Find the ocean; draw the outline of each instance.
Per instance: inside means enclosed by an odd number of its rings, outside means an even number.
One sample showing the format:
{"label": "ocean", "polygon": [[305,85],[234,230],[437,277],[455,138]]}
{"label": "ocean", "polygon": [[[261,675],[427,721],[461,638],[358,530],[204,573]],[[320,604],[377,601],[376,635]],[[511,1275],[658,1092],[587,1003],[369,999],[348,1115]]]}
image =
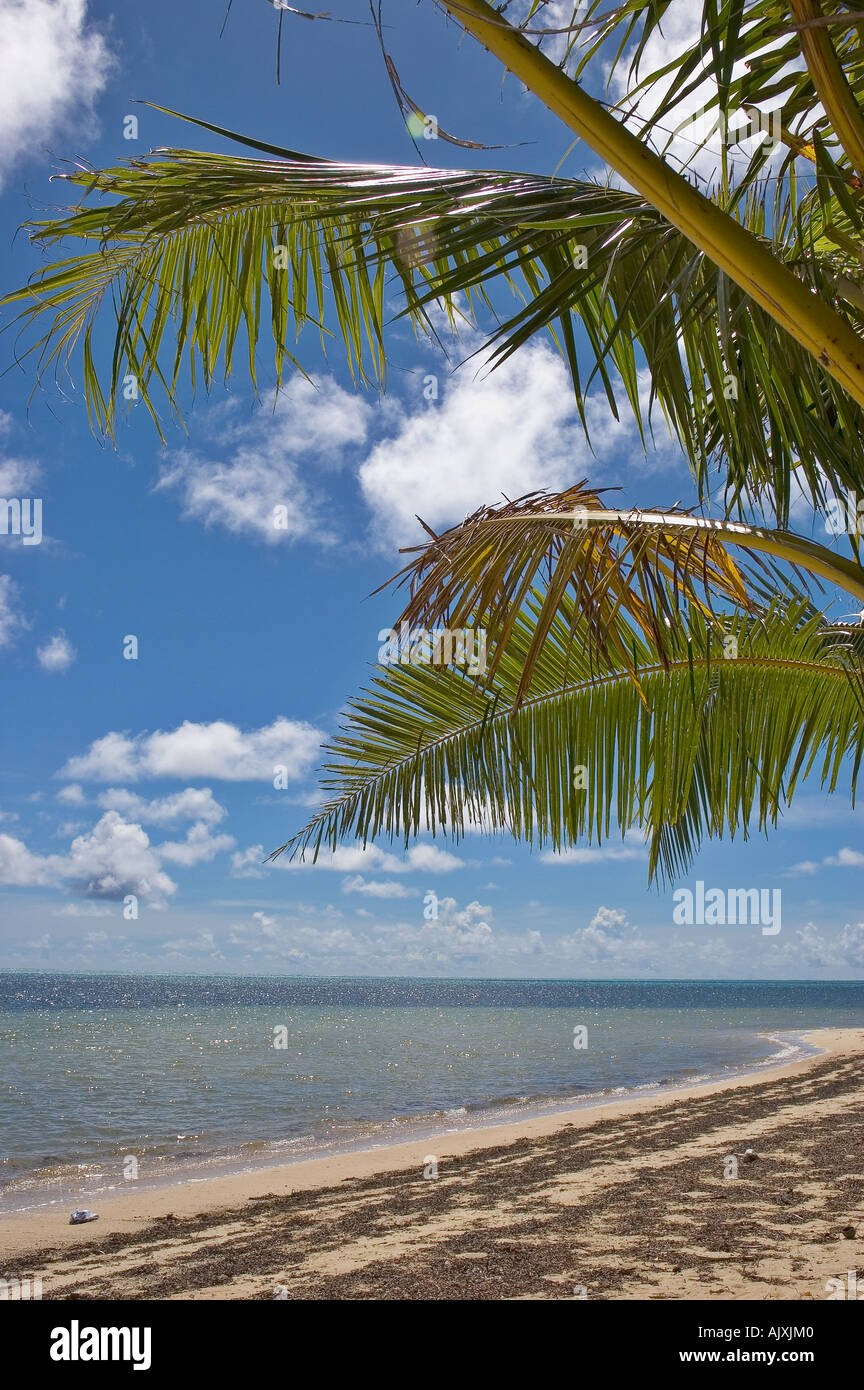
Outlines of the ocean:
{"label": "ocean", "polygon": [[145,1185],[184,1181],[309,1157],[427,1137],[431,1146],[436,1134],[509,1121],[679,1084],[714,1080],[808,1054],[800,1033],[810,1028],[864,1026],[864,982],[630,982],[119,976],[0,972],[0,1211],[68,1202],[91,1206],[132,1179]]}

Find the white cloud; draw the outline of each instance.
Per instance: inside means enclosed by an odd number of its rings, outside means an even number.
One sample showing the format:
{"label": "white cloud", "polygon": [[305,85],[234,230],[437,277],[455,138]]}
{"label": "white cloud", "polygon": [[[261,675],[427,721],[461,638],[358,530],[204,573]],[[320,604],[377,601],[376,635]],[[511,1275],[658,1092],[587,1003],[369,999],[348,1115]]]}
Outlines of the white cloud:
{"label": "white cloud", "polygon": [[541,36],[531,35],[529,31],[565,29],[582,19],[580,0],[548,0],[540,7],[536,7],[533,0],[518,0],[507,15],[514,24],[524,25],[529,32],[530,40],[558,65],[569,66],[568,51],[574,38],[578,39],[578,35],[563,33],[545,34]]}
{"label": "white cloud", "polygon": [[267,856],[263,846],[259,844],[237,852],[232,857],[232,872],[235,877],[260,878],[264,876],[265,867],[263,862]]}
{"label": "white cloud", "polygon": [[0,7],[0,172],[7,174],[10,165],[22,155],[44,145],[49,134],[62,126],[68,138],[69,121],[91,111],[94,99],[102,90],[113,62],[103,37],[87,21],[87,0],[2,0]]}
{"label": "white cloud", "polygon": [[[422,406],[412,414],[397,410],[398,434],[376,445],[358,471],[362,491],[374,515],[376,529],[384,540],[403,542],[420,534],[416,515],[436,529],[455,523],[479,506],[542,488],[557,490],[573,484],[590,469],[594,477],[598,467],[583,437],[569,376],[560,357],[548,344],[538,340],[527,345],[494,372],[473,359],[441,383],[439,401]],[[604,397],[591,396],[587,410],[594,448],[599,455],[614,448],[617,465],[623,465],[628,454],[644,459],[635,424],[630,418],[616,422]]]}
{"label": "white cloud", "polygon": [[[226,942],[247,952],[243,960],[284,962],[341,973],[375,972],[380,974],[413,972],[417,967],[447,971],[478,958],[488,961],[496,940],[490,923],[492,910],[475,901],[462,908],[451,897],[439,900],[439,920],[423,921],[418,907],[416,920],[382,924],[363,908],[354,915],[364,920],[349,927],[331,907],[325,911],[326,922],[309,921],[308,909],[298,909],[304,915],[278,918],[255,912],[250,921],[232,926]],[[521,955],[534,949],[533,933],[508,943],[503,950]]]}
{"label": "white cloud", "polygon": [[[40,470],[34,461],[12,457],[5,457],[0,460],[0,496],[5,498],[30,496],[34,485],[38,478]],[[5,415],[5,420],[8,421],[9,417]]]}
{"label": "white cloud", "polygon": [[73,663],[76,655],[75,650],[62,631],[54,635],[42,646],[37,649],[37,658],[42,669],[51,673],[66,671]]}
{"label": "white cloud", "polygon": [[802,861],[792,866],[787,872],[788,876],[809,875],[815,874],[823,867],[864,867],[864,853],[847,847],[842,847],[835,854],[824,857],[821,861]]}
{"label": "white cloud", "polygon": [[57,791],[57,800],[64,804],[71,805],[81,805],[85,804],[85,798],[82,787],[79,784],[71,783]]}
{"label": "white cloud", "polygon": [[182,498],[183,516],[270,544],[307,538],[326,543],[333,539],[316,496],[307,485],[297,461],[314,454],[316,475],[325,467],[338,466],[347,447],[364,443],[372,411],[363,399],[342,389],[330,378],[324,378],[317,388],[297,375],[279,396],[275,409],[263,409],[251,420],[239,425],[223,413],[218,417],[220,457],[216,459],[185,450],[175,452],[162,471],[157,487],[177,490]]}
{"label": "white cloud", "polygon": [[622,845],[609,844],[595,847],[569,847],[560,851],[545,851],[539,855],[540,863],[553,866],[580,865],[609,861],[636,860],[647,858],[647,852],[644,846],[644,833],[636,828],[631,828],[625,834]]}
{"label": "white cloud", "polygon": [[[187,868],[213,859],[216,855],[234,848],[235,840],[230,835],[216,835],[205,820],[195,820],[183,841],[170,841],[154,846],[140,824],[129,821],[115,809],[107,810],[91,831],[75,836],[66,855],[41,855],[32,853],[20,839],[0,834],[0,883],[14,887],[65,886],[84,898],[119,900],[133,893],[154,906],[162,906],[176,890],[176,885],[162,869],[163,860]],[[179,812],[184,794],[153,803],[157,819],[169,820]],[[187,800],[181,812],[186,816],[194,802]],[[215,812],[205,799],[204,806],[213,820]],[[67,915],[80,915],[72,907]]]}
{"label": "white cloud", "polygon": [[[401,874],[419,872],[432,873],[447,873],[465,866],[466,862],[434,845],[421,844],[411,847],[402,858],[373,845],[338,846],[335,850],[323,850],[314,862],[310,851],[304,860],[299,857],[290,860],[285,854],[273,862],[273,866],[285,870],[328,870],[351,874],[363,870],[377,870],[384,873]],[[268,856],[260,844],[232,856],[235,876],[260,877],[262,872],[262,861]]]}
{"label": "white cloud", "polygon": [[811,921],[802,929],[795,932],[793,940],[785,944],[784,953],[798,964],[821,968],[864,968],[864,922],[853,924],[847,923],[837,935],[829,938]]}
{"label": "white cloud", "polygon": [[864,853],[846,847],[839,850],[836,855],[829,856],[822,861],[825,865],[833,867],[864,867]]}
{"label": "white cloud", "polygon": [[[633,132],[644,137],[645,123],[653,117],[670,86],[679,74],[673,62],[698,42],[703,20],[703,6],[688,0],[674,0],[664,11],[662,22],[647,41],[640,60],[638,76],[642,79],[663,68],[671,69],[667,75],[630,98],[629,91],[636,86],[626,57],[617,65],[609,86],[611,101],[629,114],[624,122]],[[719,131],[712,131],[717,112],[702,116],[705,105],[716,93],[716,81],[710,79],[703,82],[665,117],[650,143],[659,151],[666,149],[668,138],[672,136],[665,155],[675,168],[685,164],[705,181],[714,178],[721,167],[721,139]],[[736,128],[746,135],[747,116],[742,112],[735,116],[730,113],[727,149],[732,171],[744,169],[759,141],[758,135],[736,142]],[[732,66],[735,78],[747,69],[743,61]],[[763,115],[769,115],[770,101],[763,106]],[[777,47],[780,39],[764,47]]]}
{"label": "white cloud", "polygon": [[145,824],[169,825],[184,820],[195,820],[214,825],[223,820],[228,810],[217,801],[209,787],[189,788],[162,798],[147,800],[125,789],[115,788],[109,789],[97,797],[98,805],[104,809],[116,810]]}
{"label": "white cloud", "polygon": [[95,741],[85,755],[72,758],[58,775],[71,778],[81,777],[86,780],[134,780],[138,775],[136,760],[136,745],[129,737],[123,734],[112,732]]}
{"label": "white cloud", "polygon": [[223,960],[224,956],[217,946],[213,932],[209,930],[201,930],[193,937],[167,941],[163,945],[163,949],[167,955],[190,955],[197,956],[204,955],[213,960]]}
{"label": "white cloud", "polygon": [[83,822],[79,821],[67,821],[60,824],[55,833],[57,838],[68,838],[77,834],[83,829]]}
{"label": "white cloud", "polygon": [[407,898],[416,896],[415,892],[403,885],[392,880],[366,880],[360,874],[345,879],[342,884],[342,892],[348,894],[357,893],[376,898],[385,899]]}
{"label": "white cloud", "polygon": [[492,916],[492,909],[475,900],[460,910],[454,898],[441,898],[438,903],[438,917],[425,923],[425,930],[435,938],[443,935],[450,950],[456,955],[490,950],[495,943],[493,931],[486,918]]}
{"label": "white cloud", "polygon": [[633,960],[635,956],[645,956],[645,949],[642,940],[636,940],[639,929],[629,923],[626,912],[601,905],[587,926],[570,935],[561,943],[564,950],[591,960],[627,959]]}
{"label": "white cloud", "polygon": [[[88,918],[109,916],[113,915],[111,908],[105,904],[101,905],[94,902],[70,902],[53,911],[51,915],[55,917],[67,918]],[[104,937],[102,933],[94,933],[90,935]]]}
{"label": "white cloud", "polygon": [[63,861],[59,856],[50,856],[44,857],[32,854],[21,840],[0,833],[0,883],[11,886],[29,887],[56,884],[61,877]]}
{"label": "white cloud", "polygon": [[0,575],[0,647],[11,643],[19,631],[25,624],[18,608],[18,589],[9,575]]}
{"label": "white cloud", "polygon": [[71,844],[63,875],[71,881],[73,888],[84,896],[117,900],[131,894],[143,897],[156,906],[176,891],[176,884],[160,869],[159,861],[142,826],[126,822],[117,812],[109,811],[101,818],[90,834],[77,837]]}
{"label": "white cloud", "polygon": [[277,718],[271,725],[244,733],[236,726],[221,720],[202,725],[187,721],[173,731],[136,735],[112,732],[93,742],[86,754],[71,758],[58,776],[78,780],[131,781],[151,777],[207,777],[228,781],[273,781],[277,767],[285,767],[287,779],[296,780],[306,775],[317,757],[324,734],[305,722]]}
{"label": "white cloud", "polygon": [[187,830],[186,840],[179,842],[166,842],[158,846],[158,853],[161,857],[184,867],[190,867],[200,862],[209,862],[219,853],[232,849],[237,841],[230,835],[213,835],[209,827],[203,822],[198,822]]}

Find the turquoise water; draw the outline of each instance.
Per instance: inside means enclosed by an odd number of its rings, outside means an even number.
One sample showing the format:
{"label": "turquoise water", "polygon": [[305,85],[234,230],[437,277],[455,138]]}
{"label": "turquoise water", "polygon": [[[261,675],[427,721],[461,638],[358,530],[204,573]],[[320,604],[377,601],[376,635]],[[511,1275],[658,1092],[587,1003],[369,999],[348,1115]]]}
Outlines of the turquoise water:
{"label": "turquoise water", "polygon": [[[809,1027],[864,1026],[864,985],[857,983],[769,983],[320,980],[39,975],[0,973],[0,1206],[32,1205],[37,1193],[71,1189],[90,1197],[124,1183],[124,1161],[134,1157],[139,1181],[158,1181],[378,1144],[507,1120],[668,1084],[721,1077],[804,1051],[796,1035]],[[587,1027],[587,1048],[573,1047],[576,1027]]]}

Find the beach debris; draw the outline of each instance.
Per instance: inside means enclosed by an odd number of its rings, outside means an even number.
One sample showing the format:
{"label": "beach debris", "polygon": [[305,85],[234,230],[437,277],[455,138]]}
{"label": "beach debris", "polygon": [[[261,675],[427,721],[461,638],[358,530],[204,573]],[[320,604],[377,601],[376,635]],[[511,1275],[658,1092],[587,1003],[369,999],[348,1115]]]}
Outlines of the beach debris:
{"label": "beach debris", "polygon": [[95,1213],[86,1209],[75,1209],[70,1217],[69,1224],[74,1225],[83,1224],[94,1221],[98,1219],[98,1215]]}

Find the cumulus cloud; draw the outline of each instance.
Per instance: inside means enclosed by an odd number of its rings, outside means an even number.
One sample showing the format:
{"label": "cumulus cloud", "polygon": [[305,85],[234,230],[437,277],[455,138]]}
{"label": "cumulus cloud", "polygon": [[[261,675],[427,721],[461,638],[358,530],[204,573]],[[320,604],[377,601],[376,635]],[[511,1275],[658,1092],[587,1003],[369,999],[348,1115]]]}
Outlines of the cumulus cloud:
{"label": "cumulus cloud", "polygon": [[60,631],[45,642],[42,646],[37,649],[37,659],[42,669],[50,673],[62,673],[69,669],[75,659],[76,654],[74,649],[64,633]]}
{"label": "cumulus cloud", "polygon": [[475,900],[460,910],[455,899],[447,897],[438,900],[438,918],[427,921],[425,930],[436,938],[444,937],[449,949],[457,955],[465,953],[471,954],[490,950],[494,943],[493,930],[486,919],[492,917],[492,909]]}
{"label": "cumulus cloud", "polygon": [[826,936],[820,928],[811,922],[795,932],[791,942],[785,944],[784,953],[798,963],[817,968],[859,968],[864,967],[864,922],[852,924],[846,923],[837,935]]}
{"label": "cumulus cloud", "polygon": [[[319,969],[341,973],[401,973],[428,970],[438,972],[460,966],[470,967],[475,960],[487,962],[494,943],[490,909],[475,901],[462,908],[452,897],[439,900],[439,920],[424,922],[418,910],[417,919],[386,924],[375,920],[373,915],[362,909],[363,923],[348,926],[331,907],[324,912],[325,921],[310,920],[308,910],[300,909],[302,914],[275,918],[257,910],[248,921],[233,924],[226,938],[227,945],[240,949],[246,962],[288,963],[307,969]],[[526,933],[501,945],[504,954],[529,955],[535,948],[539,933]]]}
{"label": "cumulus cloud", "polygon": [[[176,885],[162,867],[165,862],[184,868],[211,861],[216,855],[235,848],[233,836],[214,833],[213,826],[224,814],[224,808],[214,801],[209,790],[190,789],[175,796],[140,805],[154,823],[165,824],[191,817],[198,809],[204,818],[194,820],[183,840],[169,840],[155,846],[140,823],[130,820],[117,809],[108,809],[90,831],[75,835],[66,854],[40,855],[32,852],[23,841],[9,835],[0,835],[0,884],[19,887],[66,887],[81,898],[119,900],[131,893],[160,908],[176,891]],[[122,806],[124,798],[117,792],[115,799]],[[136,808],[127,802],[123,808],[128,811]],[[66,833],[74,833],[73,827],[65,827]],[[77,914],[71,906],[68,915]]]}
{"label": "cumulus cloud", "polygon": [[134,780],[138,775],[135,742],[124,734],[111,732],[93,742],[86,754],[70,759],[58,776],[73,778],[80,777],[86,780]]}
{"label": "cumulus cloud", "polygon": [[789,876],[812,875],[818,872],[822,867],[864,867],[864,853],[848,847],[842,847],[834,854],[825,857],[820,861],[802,861],[792,866],[787,872]]}
{"label": "cumulus cloud", "polygon": [[[285,870],[328,870],[345,873],[356,873],[361,870],[375,870],[391,874],[403,874],[423,871],[427,873],[447,873],[465,866],[465,861],[433,845],[422,844],[411,847],[402,858],[373,845],[340,846],[333,850],[322,851],[314,862],[310,851],[305,859],[298,858],[290,859],[284,855],[274,861],[273,866]],[[232,856],[235,877],[261,877],[263,872],[262,862],[268,855],[260,843]]]}
{"label": "cumulus cloud", "polygon": [[[560,356],[540,339],[525,346],[506,363],[492,372],[475,358],[442,382],[440,399],[412,412],[397,410],[398,430],[394,436],[377,444],[359,469],[360,484],[382,540],[401,542],[418,535],[417,515],[435,529],[457,522],[480,505],[542,488],[557,490],[572,484],[590,468],[594,477],[598,466],[583,437],[569,377]],[[617,465],[623,465],[628,456],[645,458],[635,425],[630,418],[615,422],[605,397],[590,397],[587,413],[596,454],[614,450]]]}
{"label": "cumulus cloud", "polygon": [[271,725],[247,732],[223,720],[201,725],[187,720],[174,731],[132,736],[114,731],[93,742],[86,753],[69,760],[58,776],[75,780],[130,781],[151,777],[210,778],[227,781],[273,781],[277,768],[285,768],[285,778],[296,781],[306,775],[317,757],[324,734],[305,722],[278,717]]}
{"label": "cumulus cloud", "polygon": [[91,111],[94,100],[103,89],[113,61],[103,36],[88,22],[88,0],[2,0],[0,7],[0,179],[21,156],[44,145],[48,135],[62,124],[65,132],[71,119],[79,121]]}
{"label": "cumulus cloud", "polygon": [[373,880],[367,881],[361,874],[345,878],[342,884],[342,892],[346,894],[356,893],[382,899],[405,898],[415,896],[415,892],[404,885],[391,880]]}
{"label": "cumulus cloud", "polygon": [[148,800],[126,789],[112,788],[101,794],[96,798],[100,807],[107,810],[116,810],[145,824],[168,825],[185,820],[195,820],[210,824],[216,824],[223,820],[228,810],[217,801],[209,787],[197,788],[190,787],[162,798]]}
{"label": "cumulus cloud", "polygon": [[209,862],[219,853],[232,849],[237,841],[230,835],[213,835],[210,827],[199,821],[188,830],[185,840],[181,842],[166,842],[158,846],[158,852],[161,857],[184,867],[190,867],[200,862]]}
{"label": "cumulus cloud", "polygon": [[562,944],[564,949],[586,957],[590,960],[633,959],[634,952],[643,954],[642,940],[637,941],[638,927],[631,925],[625,912],[601,905],[587,926],[565,938]]}
{"label": "cumulus cloud", "polygon": [[332,533],[323,521],[318,499],[306,484],[299,463],[314,454],[316,471],[340,465],[347,447],[364,443],[372,410],[360,397],[345,391],[329,377],[316,386],[296,376],[279,396],[274,410],[261,410],[252,420],[239,424],[223,411],[219,421],[219,457],[205,456],[187,449],[173,453],[160,474],[159,488],[177,490],[185,517],[270,545],[307,538],[322,542],[333,541]]}
{"label": "cumulus cloud", "polygon": [[177,887],[160,868],[159,860],[142,828],[124,821],[116,812],[108,812],[89,833],[74,838],[67,854],[42,856],[31,852],[22,841],[6,835],[0,836],[0,884],[24,887],[68,885],[76,893],[84,897],[118,900],[131,893],[159,906]]}
{"label": "cumulus cloud", "polygon": [[21,840],[5,834],[0,834],[0,883],[10,886],[30,887],[56,884],[61,879],[63,862],[60,856],[40,856],[32,854]]}
{"label": "cumulus cloud", "polygon": [[119,900],[131,894],[143,897],[153,905],[159,905],[176,891],[176,884],[160,868],[159,859],[150,844],[149,838],[141,826],[127,822],[116,812],[107,812],[89,834],[77,837],[71,845],[62,876],[69,879],[73,888],[84,896]]}

